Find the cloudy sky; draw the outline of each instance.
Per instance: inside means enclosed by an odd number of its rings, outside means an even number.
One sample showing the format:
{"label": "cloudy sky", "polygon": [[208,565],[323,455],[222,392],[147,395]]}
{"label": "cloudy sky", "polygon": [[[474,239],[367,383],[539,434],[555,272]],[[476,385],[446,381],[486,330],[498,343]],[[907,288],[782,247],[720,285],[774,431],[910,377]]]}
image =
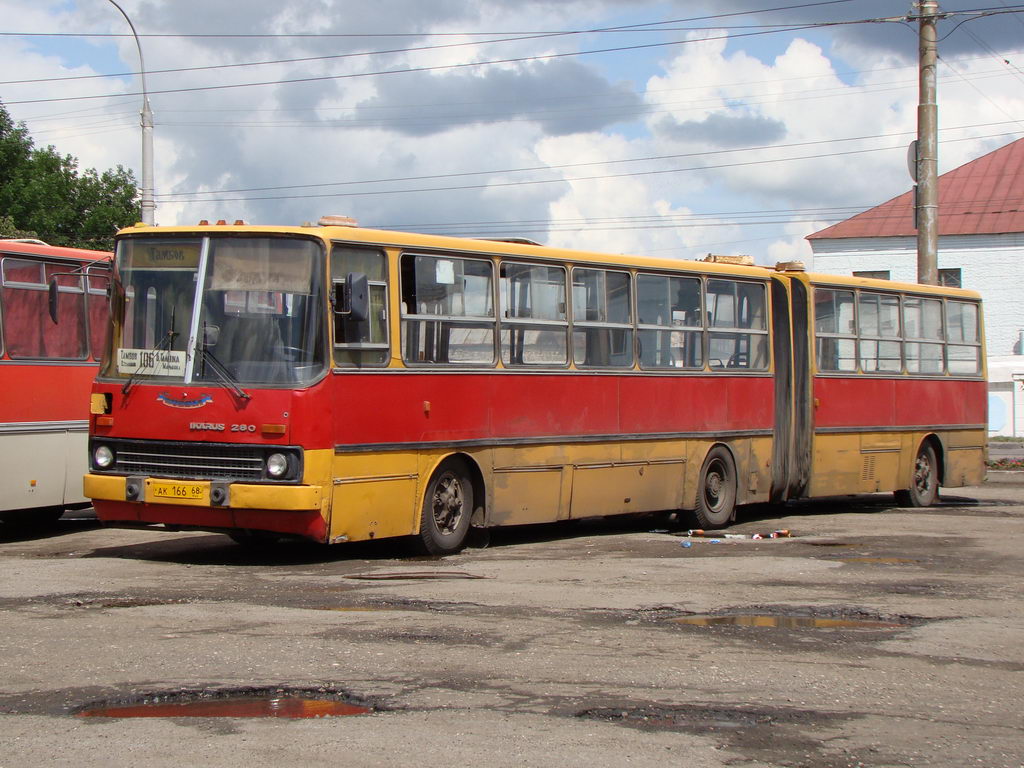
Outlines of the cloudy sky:
{"label": "cloudy sky", "polygon": [[[708,253],[750,254],[762,263],[810,256],[804,236],[910,189],[905,149],[917,130],[917,25],[899,20],[912,12],[910,0],[659,0],[118,0],[141,37],[155,126],[155,182],[158,224],[188,224],[203,218],[294,225],[330,213],[354,216],[362,225],[456,234],[523,236],[556,245],[675,258],[700,257]],[[15,119],[24,121],[35,141],[78,157],[82,167],[129,166],[140,176],[139,57],[127,23],[109,0],[0,0],[4,21],[0,34],[0,99]],[[939,31],[940,173],[1024,136],[1024,5],[1007,0],[943,0]]]}

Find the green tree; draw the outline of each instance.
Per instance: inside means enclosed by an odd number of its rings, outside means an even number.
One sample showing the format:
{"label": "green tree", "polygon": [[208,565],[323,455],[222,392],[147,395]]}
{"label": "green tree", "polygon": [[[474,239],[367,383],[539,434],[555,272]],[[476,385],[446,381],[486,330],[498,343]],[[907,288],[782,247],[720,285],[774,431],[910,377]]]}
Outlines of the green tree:
{"label": "green tree", "polygon": [[90,168],[79,173],[78,160],[70,155],[60,155],[53,146],[36,148],[24,124],[15,124],[6,109],[0,103],[0,236],[12,236],[8,231],[22,233],[14,236],[35,236],[51,244],[101,250],[111,249],[115,230],[139,220],[138,190],[133,173],[121,166],[102,172]]}

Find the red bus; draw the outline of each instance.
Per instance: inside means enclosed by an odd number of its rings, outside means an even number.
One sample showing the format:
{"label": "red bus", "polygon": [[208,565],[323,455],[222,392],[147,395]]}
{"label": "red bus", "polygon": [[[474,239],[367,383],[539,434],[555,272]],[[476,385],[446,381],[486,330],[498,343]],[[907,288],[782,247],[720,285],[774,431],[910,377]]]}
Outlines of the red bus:
{"label": "red bus", "polygon": [[242,543],[292,535],[329,543],[412,535],[428,553],[445,553],[462,547],[468,529],[660,510],[683,510],[705,529],[727,526],[744,503],[892,490],[905,505],[933,504],[939,487],[978,483],[984,476],[987,401],[980,299],[971,291],[810,274],[796,264],[777,268],[583,253],[534,245],[361,229],[327,220],[316,226],[270,227],[202,223],[199,227],[136,227],[118,234],[110,342],[93,390],[89,472],[84,487],[105,524],[224,531]]}
{"label": "red bus", "polygon": [[[0,471],[0,517],[7,519],[42,520],[59,518],[66,507],[89,506],[82,490],[81,474],[87,471],[88,400],[109,325],[107,292],[111,253],[50,246],[38,241],[0,240],[0,323],[2,330],[0,373],[4,395],[0,402],[0,427],[3,459]],[[59,324],[49,318],[47,288],[54,279],[61,295]]]}

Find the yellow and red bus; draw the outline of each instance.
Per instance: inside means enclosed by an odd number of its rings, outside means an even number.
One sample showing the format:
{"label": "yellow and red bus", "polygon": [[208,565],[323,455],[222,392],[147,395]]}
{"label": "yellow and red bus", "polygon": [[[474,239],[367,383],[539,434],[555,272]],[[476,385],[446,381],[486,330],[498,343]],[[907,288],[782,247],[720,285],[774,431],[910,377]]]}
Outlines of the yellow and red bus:
{"label": "yellow and red bus", "polygon": [[224,531],[240,542],[290,535],[331,543],[412,535],[431,554],[456,551],[470,529],[662,510],[687,511],[703,529],[732,523],[739,505],[827,495],[893,491],[904,505],[933,504],[940,487],[979,483],[984,477],[987,402],[980,299],[969,291],[807,273],[800,267],[681,261],[569,251],[522,242],[480,240],[365,229],[327,217],[317,225],[277,227],[201,223],[198,227],[135,227],[118,234],[110,341],[93,392],[87,493],[105,524]]}
{"label": "yellow and red bus", "polygon": [[[89,505],[82,492],[81,475],[87,471],[88,407],[90,391],[109,326],[107,292],[111,253],[50,246],[39,241],[7,239],[0,241],[0,325],[3,331],[0,352],[0,381],[4,394],[0,401],[0,459],[0,518],[43,521],[60,517],[66,507]],[[48,284],[54,281],[61,298],[59,324],[52,321],[48,313]]]}

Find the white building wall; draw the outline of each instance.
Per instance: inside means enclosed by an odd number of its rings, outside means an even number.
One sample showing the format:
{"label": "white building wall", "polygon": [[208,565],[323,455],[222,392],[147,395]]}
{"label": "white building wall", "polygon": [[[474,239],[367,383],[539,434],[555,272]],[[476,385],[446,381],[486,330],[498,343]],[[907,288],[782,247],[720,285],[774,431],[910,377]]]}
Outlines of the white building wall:
{"label": "white building wall", "polygon": [[[963,288],[980,292],[983,298],[990,387],[990,430],[992,434],[1024,436],[1021,429],[1022,409],[1020,402],[1014,402],[1014,389],[1022,386],[1020,379],[1014,386],[1012,374],[1024,375],[1024,233],[949,236],[940,238],[938,253],[938,269],[960,268]],[[867,237],[826,240],[810,239],[813,256],[812,271],[849,276],[854,272],[888,270],[892,280],[914,283],[917,278],[916,237],[871,238]]]}

